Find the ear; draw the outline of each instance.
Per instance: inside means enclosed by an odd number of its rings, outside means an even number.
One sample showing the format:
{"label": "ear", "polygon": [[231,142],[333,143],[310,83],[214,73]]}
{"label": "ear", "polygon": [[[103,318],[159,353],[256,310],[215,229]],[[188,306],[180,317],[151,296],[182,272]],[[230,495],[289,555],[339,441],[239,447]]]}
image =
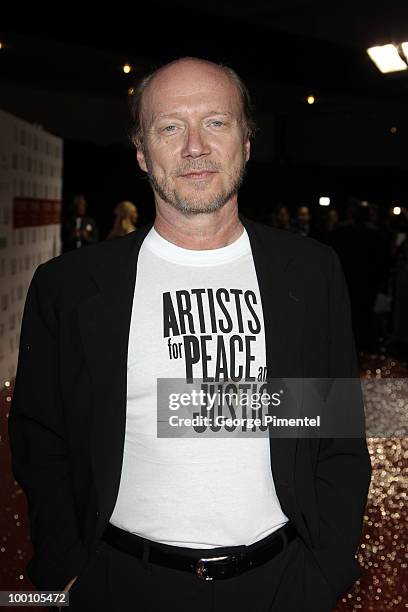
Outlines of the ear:
{"label": "ear", "polygon": [[251,145],[249,138],[245,141],[244,147],[246,152],[246,161],[247,163],[250,157],[250,153]]}
{"label": "ear", "polygon": [[141,169],[145,172],[147,172],[147,167],[144,153],[142,148],[140,142],[136,142],[138,143],[135,143],[136,149],[136,155],[138,163]]}

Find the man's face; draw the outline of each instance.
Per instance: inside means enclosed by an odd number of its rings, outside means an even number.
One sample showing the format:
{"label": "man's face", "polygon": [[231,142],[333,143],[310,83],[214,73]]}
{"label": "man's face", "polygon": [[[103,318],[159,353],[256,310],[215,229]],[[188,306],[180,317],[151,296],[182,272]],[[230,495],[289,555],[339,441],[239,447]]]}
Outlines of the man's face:
{"label": "man's face", "polygon": [[78,197],[75,202],[76,210],[78,215],[81,216],[85,216],[86,212],[86,205],[87,207],[86,200],[82,197]]}
{"label": "man's face", "polygon": [[250,147],[249,140],[244,138],[240,99],[237,89],[226,74],[216,67],[191,60],[175,63],[156,76],[144,92],[142,108],[142,119],[144,139],[143,147],[138,147],[137,156],[140,167],[147,172],[157,199],[162,200],[187,215],[215,212],[235,196],[244,176],[246,163],[249,157]]}
{"label": "man's face", "polygon": [[298,209],[297,213],[297,217],[298,221],[302,224],[306,224],[310,222],[310,213],[308,208],[309,207],[303,206]]}
{"label": "man's face", "polygon": [[278,210],[277,215],[277,219],[280,224],[285,225],[289,224],[289,212],[287,208],[283,207]]}
{"label": "man's face", "polygon": [[338,221],[338,215],[337,210],[333,209],[329,209],[328,214],[328,222],[331,223],[337,223]]}
{"label": "man's face", "polygon": [[138,211],[136,207],[135,207],[131,209],[131,221],[135,224],[137,222],[138,216]]}

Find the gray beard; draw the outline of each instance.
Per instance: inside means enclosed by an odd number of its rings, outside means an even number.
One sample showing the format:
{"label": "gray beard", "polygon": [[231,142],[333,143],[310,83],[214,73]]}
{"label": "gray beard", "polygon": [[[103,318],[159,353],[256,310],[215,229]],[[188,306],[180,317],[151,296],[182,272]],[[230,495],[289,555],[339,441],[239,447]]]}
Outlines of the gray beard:
{"label": "gray beard", "polygon": [[145,157],[147,169],[147,174],[151,187],[160,197],[164,201],[179,211],[186,215],[206,214],[215,212],[224,206],[233,196],[237,194],[246,174],[246,168],[245,151],[243,148],[242,164],[229,189],[216,195],[211,201],[201,205],[197,204],[194,200],[180,197],[176,190],[168,188],[165,181],[160,181],[153,173],[150,159],[145,151]]}

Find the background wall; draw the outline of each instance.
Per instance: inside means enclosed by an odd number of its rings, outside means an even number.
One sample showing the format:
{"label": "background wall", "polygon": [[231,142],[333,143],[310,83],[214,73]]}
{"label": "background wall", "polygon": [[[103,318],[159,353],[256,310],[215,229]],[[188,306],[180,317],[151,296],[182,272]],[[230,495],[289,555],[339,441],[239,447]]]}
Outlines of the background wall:
{"label": "background wall", "polygon": [[27,290],[35,268],[41,263],[60,253],[60,220],[62,185],[62,166],[63,144],[61,139],[0,109],[0,132],[2,136],[0,143],[0,380],[5,381],[14,376],[17,363],[21,321]]}

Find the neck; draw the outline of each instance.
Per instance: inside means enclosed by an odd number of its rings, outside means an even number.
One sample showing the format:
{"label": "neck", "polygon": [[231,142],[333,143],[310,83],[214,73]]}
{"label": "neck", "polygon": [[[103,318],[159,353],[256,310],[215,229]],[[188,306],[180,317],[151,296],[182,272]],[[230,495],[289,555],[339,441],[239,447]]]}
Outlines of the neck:
{"label": "neck", "polygon": [[232,243],[240,237],[243,231],[243,226],[238,216],[237,200],[226,203],[221,209],[212,213],[187,216],[167,204],[163,205],[156,202],[156,216],[154,224],[155,230],[165,239],[183,248],[194,250],[202,250],[222,248]]}

